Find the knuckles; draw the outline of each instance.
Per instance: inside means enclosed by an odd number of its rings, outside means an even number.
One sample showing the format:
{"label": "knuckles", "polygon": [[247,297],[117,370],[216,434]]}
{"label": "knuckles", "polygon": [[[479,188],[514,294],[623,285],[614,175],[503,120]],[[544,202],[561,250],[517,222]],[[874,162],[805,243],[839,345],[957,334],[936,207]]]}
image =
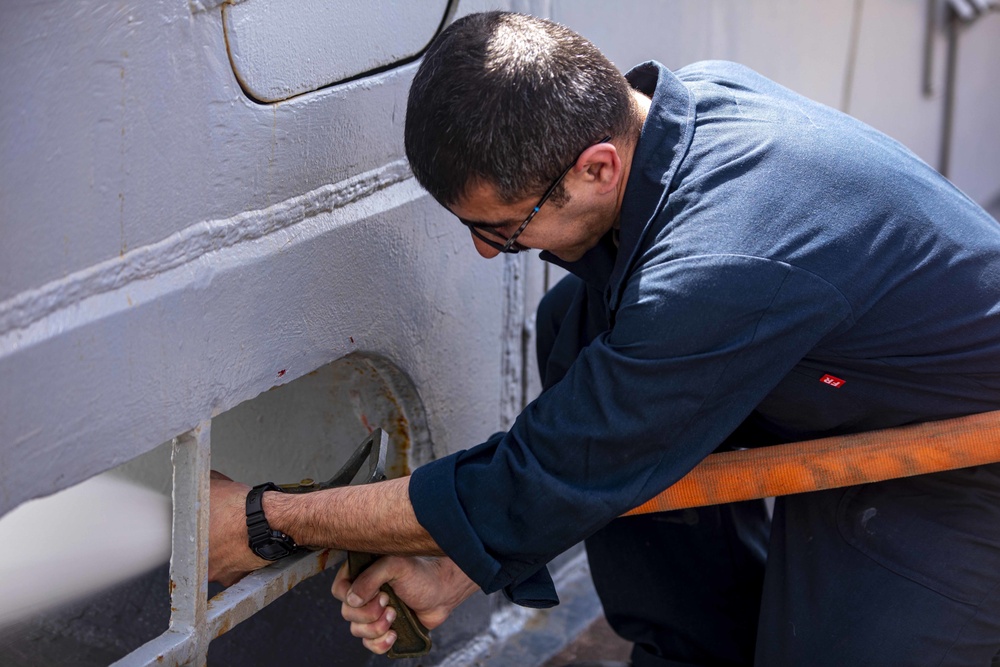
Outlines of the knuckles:
{"label": "knuckles", "polygon": [[371,624],[380,619],[383,615],[384,610],[376,605],[370,604],[356,608],[344,603],[341,609],[341,614],[344,619],[352,623],[365,624]]}
{"label": "knuckles", "polygon": [[388,633],[391,627],[391,623],[387,615],[383,615],[372,622],[352,622],[350,628],[351,634],[357,638],[375,640],[382,637]]}
{"label": "knuckles", "polygon": [[392,646],[395,640],[395,634],[384,637],[380,637],[376,639],[364,639],[362,642],[366,649],[374,653],[381,655],[386,653]]}

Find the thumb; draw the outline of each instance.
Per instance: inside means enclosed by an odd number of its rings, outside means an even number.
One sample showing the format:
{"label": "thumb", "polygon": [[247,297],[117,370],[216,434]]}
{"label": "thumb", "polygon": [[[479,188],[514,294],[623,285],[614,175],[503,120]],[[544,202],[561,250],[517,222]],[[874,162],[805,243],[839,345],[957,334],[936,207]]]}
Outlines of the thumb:
{"label": "thumb", "polygon": [[354,608],[362,606],[374,598],[379,592],[382,585],[393,580],[394,574],[390,565],[392,559],[381,557],[373,563],[354,580],[347,594],[347,603]]}

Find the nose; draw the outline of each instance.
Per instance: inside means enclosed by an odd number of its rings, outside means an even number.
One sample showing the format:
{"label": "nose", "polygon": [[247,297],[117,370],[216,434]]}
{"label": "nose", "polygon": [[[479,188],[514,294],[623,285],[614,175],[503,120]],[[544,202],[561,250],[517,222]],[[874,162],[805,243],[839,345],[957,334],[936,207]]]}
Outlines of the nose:
{"label": "nose", "polygon": [[486,243],[471,233],[472,240],[477,251],[481,256],[487,259],[493,258],[500,254],[500,251]]}

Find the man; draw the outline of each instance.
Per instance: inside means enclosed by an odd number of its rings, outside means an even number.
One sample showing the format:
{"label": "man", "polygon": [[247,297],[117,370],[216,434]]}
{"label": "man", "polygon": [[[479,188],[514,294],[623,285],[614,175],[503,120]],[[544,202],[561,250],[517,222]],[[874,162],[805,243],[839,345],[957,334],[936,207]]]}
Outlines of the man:
{"label": "man", "polygon": [[[486,12],[455,21],[429,48],[411,89],[406,122],[406,153],[418,181],[465,225],[483,257],[529,247],[573,273],[546,296],[539,313],[539,361],[545,390],[505,433],[390,482],[300,496],[263,493],[263,509],[271,526],[302,544],[393,554],[351,583],[341,571],[333,587],[353,630],[373,652],[385,652],[394,638],[379,585],[387,580],[431,628],[475,590],[503,591],[518,603],[542,606],[555,602],[544,564],[583,538],[611,626],[634,643],[633,665],[987,665],[1000,647],[1000,466],[989,466],[777,499],[771,531],[761,502],[614,520],[678,479],[718,447],[757,446],[1000,409],[1000,226],[906,149],[870,128],[732,63],[701,63],[672,73],[654,62],[638,66],[624,78],[590,43],[557,24],[516,14]],[[246,487],[220,478],[213,483],[211,576],[228,582],[265,563],[247,550],[244,523]]]}

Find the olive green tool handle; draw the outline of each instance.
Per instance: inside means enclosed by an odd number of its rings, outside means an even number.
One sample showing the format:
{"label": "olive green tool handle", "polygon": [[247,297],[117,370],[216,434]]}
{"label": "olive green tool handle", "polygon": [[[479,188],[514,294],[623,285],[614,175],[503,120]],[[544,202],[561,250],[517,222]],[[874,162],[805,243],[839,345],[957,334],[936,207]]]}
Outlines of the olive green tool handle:
{"label": "olive green tool handle", "polygon": [[[422,656],[429,652],[431,648],[431,639],[428,631],[419,620],[411,609],[399,599],[389,584],[384,584],[380,589],[389,595],[389,603],[396,611],[396,617],[391,627],[398,637],[386,655],[391,658],[408,658]],[[347,556],[349,576],[353,580],[372,564],[379,556],[367,553],[350,551]]]}

